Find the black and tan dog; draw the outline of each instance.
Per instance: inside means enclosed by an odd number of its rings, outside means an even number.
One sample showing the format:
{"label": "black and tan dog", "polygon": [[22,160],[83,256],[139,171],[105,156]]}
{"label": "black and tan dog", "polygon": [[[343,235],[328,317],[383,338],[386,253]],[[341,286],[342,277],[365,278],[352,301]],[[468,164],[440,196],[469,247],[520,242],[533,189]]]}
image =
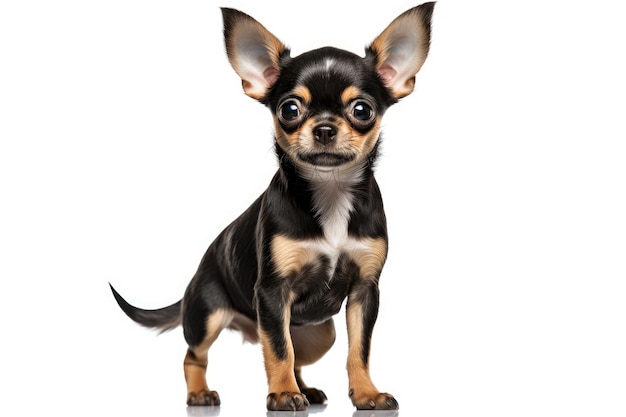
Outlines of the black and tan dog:
{"label": "black and tan dog", "polygon": [[131,306],[111,287],[119,305],[130,318],[144,326],[166,330],[182,324],[188,348],[184,363],[189,405],[220,405],[219,395],[206,385],[207,351],[224,328],[241,330],[246,340],[261,342],[269,387],[268,410],[305,410],[310,403],[325,403],[326,395],[320,390],[306,386],[301,379],[301,368],[318,360],[330,349],[336,336],[332,316],[338,313],[345,299],[349,346],[347,365],[350,400],[359,409],[398,409],[398,404],[392,395],[380,392],[371,381],[368,366],[372,331],[377,317],[379,301],[378,281],[387,255],[387,230],[382,198],[372,172],[379,143],[381,119],[387,108],[414,90],[415,75],[425,61],[430,44],[430,20],[435,3],[427,3],[400,14],[366,49],[364,58],[330,46],[291,57],[289,49],[256,20],[238,10],[222,9],[226,50],[232,66],[242,80],[244,93],[269,107],[275,123],[275,147],[280,167],[265,192],[214,240],[204,256],[181,301],[159,310],[144,310]]}

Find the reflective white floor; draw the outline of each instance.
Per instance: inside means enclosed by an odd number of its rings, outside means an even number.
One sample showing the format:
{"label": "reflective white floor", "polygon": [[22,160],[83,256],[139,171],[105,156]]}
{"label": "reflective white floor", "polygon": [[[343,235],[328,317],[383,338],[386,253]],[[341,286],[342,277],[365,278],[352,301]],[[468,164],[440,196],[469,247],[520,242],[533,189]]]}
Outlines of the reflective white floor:
{"label": "reflective white floor", "polygon": [[267,411],[263,414],[251,409],[239,408],[231,409],[222,411],[221,407],[187,407],[187,417],[214,417],[219,416],[224,417],[225,415],[252,416],[256,415],[270,417],[306,417],[310,416],[314,417],[331,416],[374,417],[397,417],[401,414],[399,410],[390,411],[382,410],[375,410],[371,411],[361,410],[356,410],[351,413],[344,410],[327,406],[311,406],[308,410],[295,412],[283,411]]}

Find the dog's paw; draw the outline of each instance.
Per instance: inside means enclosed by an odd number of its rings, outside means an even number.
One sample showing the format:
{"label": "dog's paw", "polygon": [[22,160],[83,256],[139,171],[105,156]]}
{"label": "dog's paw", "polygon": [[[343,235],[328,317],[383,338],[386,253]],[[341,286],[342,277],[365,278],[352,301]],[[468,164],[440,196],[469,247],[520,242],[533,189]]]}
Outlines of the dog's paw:
{"label": "dog's paw", "polygon": [[324,392],[318,389],[309,387],[307,388],[301,388],[301,392],[305,395],[310,404],[323,404],[327,401],[327,397]]}
{"label": "dog's paw", "polygon": [[306,396],[298,392],[283,392],[281,393],[270,393],[267,397],[267,409],[271,411],[303,411],[307,409],[309,405],[309,402]]}
{"label": "dog's paw", "polygon": [[359,395],[355,394],[354,390],[350,390],[349,395],[354,406],[359,410],[395,410],[399,409],[399,405],[396,399],[391,394],[385,393],[376,393],[372,395]]}
{"label": "dog's paw", "polygon": [[187,406],[219,406],[221,403],[219,394],[215,391],[202,390],[197,392],[189,392],[187,399]]}

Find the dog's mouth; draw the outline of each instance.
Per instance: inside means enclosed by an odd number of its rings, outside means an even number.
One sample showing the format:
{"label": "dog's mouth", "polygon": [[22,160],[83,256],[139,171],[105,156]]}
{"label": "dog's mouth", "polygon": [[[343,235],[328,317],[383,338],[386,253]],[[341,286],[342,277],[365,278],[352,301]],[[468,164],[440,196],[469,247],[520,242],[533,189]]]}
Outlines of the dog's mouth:
{"label": "dog's mouth", "polygon": [[309,152],[305,153],[301,153],[298,155],[301,160],[308,163],[312,165],[326,167],[334,167],[339,166],[352,161],[355,159],[355,155],[342,153],[316,152]]}

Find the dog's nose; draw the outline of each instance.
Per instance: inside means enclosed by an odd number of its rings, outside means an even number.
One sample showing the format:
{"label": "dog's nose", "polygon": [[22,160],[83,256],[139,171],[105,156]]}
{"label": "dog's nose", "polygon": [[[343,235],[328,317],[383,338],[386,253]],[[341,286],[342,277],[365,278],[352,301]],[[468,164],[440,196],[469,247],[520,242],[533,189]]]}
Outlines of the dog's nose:
{"label": "dog's nose", "polygon": [[325,125],[315,127],[314,132],[315,140],[319,142],[324,145],[327,145],[335,140],[337,134],[337,130],[333,126]]}

